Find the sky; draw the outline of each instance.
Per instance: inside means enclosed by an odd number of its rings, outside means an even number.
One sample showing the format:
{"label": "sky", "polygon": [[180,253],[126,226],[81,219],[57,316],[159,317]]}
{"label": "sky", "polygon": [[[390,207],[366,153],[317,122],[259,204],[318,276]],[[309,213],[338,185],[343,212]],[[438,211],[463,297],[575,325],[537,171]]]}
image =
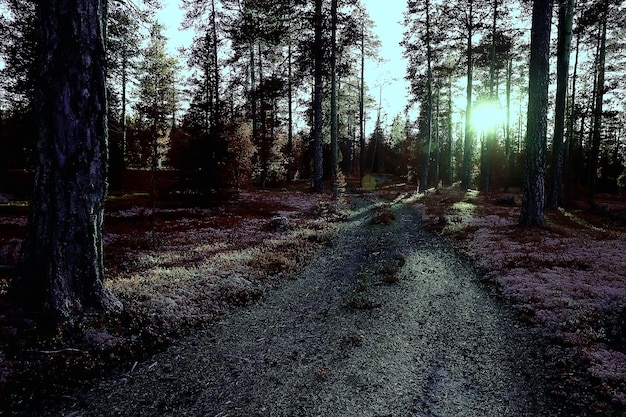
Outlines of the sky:
{"label": "sky", "polygon": [[[373,30],[381,41],[380,55],[384,62],[377,63],[366,59],[365,74],[366,82],[370,89],[370,94],[378,100],[382,95],[382,114],[384,126],[389,127],[395,115],[399,113],[403,113],[407,100],[408,85],[404,78],[406,70],[406,61],[402,56],[402,49],[399,43],[402,39],[404,28],[401,23],[406,5],[406,0],[364,0],[363,2],[367,8],[370,16],[376,25]],[[183,16],[183,12],[179,10],[180,1],[174,0],[164,0],[165,7],[157,14],[156,18],[167,26],[165,33],[169,40],[169,47],[173,55],[181,47],[188,47],[192,40],[193,32],[180,30],[180,26]],[[370,116],[365,129],[368,134],[373,130],[378,105],[369,110]]]}

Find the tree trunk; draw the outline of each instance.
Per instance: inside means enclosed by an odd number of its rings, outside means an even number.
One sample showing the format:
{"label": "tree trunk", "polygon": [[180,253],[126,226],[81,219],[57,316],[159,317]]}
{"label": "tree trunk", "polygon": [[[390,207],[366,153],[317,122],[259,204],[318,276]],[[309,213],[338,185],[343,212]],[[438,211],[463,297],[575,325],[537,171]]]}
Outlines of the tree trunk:
{"label": "tree trunk", "polygon": [[466,119],[464,143],[463,161],[462,166],[462,180],[461,187],[464,189],[469,189],[471,185],[471,177],[473,153],[473,141],[471,124],[472,102],[473,72],[473,51],[472,47],[473,25],[473,2],[470,0],[469,4],[467,44],[467,79],[466,102]]}
{"label": "tree trunk", "polygon": [[571,199],[573,192],[573,188],[576,181],[575,161],[578,160],[578,151],[577,140],[575,140],[575,136],[574,127],[577,115],[576,106],[576,96],[578,69],[580,46],[580,31],[577,31],[576,40],[576,44],[574,65],[572,77],[572,84],[570,98],[570,110],[568,128],[568,143],[564,166],[565,184],[565,199]]}
{"label": "tree trunk", "polygon": [[125,45],[122,60],[122,83],[121,112],[121,118],[120,122],[122,135],[120,148],[122,164],[122,169],[126,168],[127,139],[126,113],[127,87],[127,65],[128,63],[126,47]]}
{"label": "tree trunk", "polygon": [[337,28],[337,0],[331,0],[331,16],[332,22],[331,49],[332,47],[331,56],[331,175],[333,196],[337,199],[338,193],[338,138],[337,93],[336,61],[337,45],[336,26]]}
{"label": "tree trunk", "polygon": [[361,182],[365,175],[365,158],[366,154],[365,149],[365,120],[364,116],[365,82],[364,77],[365,51],[364,28],[364,23],[361,21],[361,45],[360,43],[361,51],[361,71],[359,91],[359,106],[360,140],[360,158],[359,171]]}
{"label": "tree trunk", "polygon": [[216,16],[215,5],[215,0],[211,0],[211,17],[213,60],[213,95],[214,99],[213,103],[214,107],[214,128],[219,131],[221,127],[222,120],[221,113],[219,94],[220,74],[220,70],[218,62],[218,45]]}
{"label": "tree trunk", "polygon": [[589,181],[590,188],[589,193],[589,197],[593,202],[597,179],[597,171],[601,138],[604,95],[605,73],[606,49],[607,19],[608,17],[608,1],[604,1],[603,17],[600,21],[601,26],[600,43],[597,71],[597,77],[595,103],[594,116],[594,123],[592,141],[592,146],[590,158]]}
{"label": "tree trunk", "polygon": [[432,69],[432,57],[431,38],[430,15],[430,0],[426,0],[425,6],[426,22],[426,37],[427,59],[427,90],[425,118],[426,118],[426,131],[424,134],[424,143],[422,151],[422,168],[419,192],[423,193],[427,190],[430,157],[432,136],[432,123],[433,103],[432,82],[433,84]]}
{"label": "tree trunk", "polygon": [[549,73],[550,40],[551,22],[553,7],[552,0],[533,0],[533,6],[529,76],[529,100],[527,118],[526,156],[526,166],[524,180],[523,200],[519,224],[529,226],[545,226],[544,214],[545,196],[545,166]]}
{"label": "tree trunk", "polygon": [[557,50],[557,83],[555,117],[552,156],[552,165],[551,180],[547,202],[547,208],[556,208],[563,202],[563,171],[565,116],[566,112],[567,88],[569,80],[569,68],[572,30],[574,9],[574,0],[560,0],[559,5],[558,39]]}
{"label": "tree trunk", "polygon": [[323,62],[324,56],[322,36],[323,17],[322,12],[322,0],[315,0],[315,9],[314,24],[315,34],[314,57],[314,89],[313,112],[314,118],[313,141],[314,148],[313,151],[314,155],[313,168],[314,173],[313,178],[313,187],[316,192],[323,192],[323,123],[322,116]]}
{"label": "tree trunk", "polygon": [[[497,127],[494,126],[484,133],[484,152],[482,176],[483,176],[482,190],[485,192],[489,192],[491,183],[492,159],[492,147],[496,140],[496,133]],[[494,0],[493,4],[492,35],[492,40],[490,58],[489,100],[495,103],[496,95],[495,91],[496,83],[495,76],[496,54],[496,36],[498,12],[499,0]]]}
{"label": "tree trunk", "polygon": [[508,192],[511,178],[511,90],[512,68],[512,58],[508,58],[506,85],[506,118],[505,141],[505,165],[504,188],[504,192]]}
{"label": "tree trunk", "polygon": [[121,311],[122,305],[104,286],[103,247],[103,234],[102,229],[106,191],[107,137],[104,34],[106,18],[105,0],[59,0],[52,2],[38,2],[38,11],[41,23],[39,45],[40,62],[36,108],[39,120],[35,182],[27,235],[23,245],[20,263],[20,275],[13,288],[16,295],[27,307],[48,312],[57,324],[69,327],[87,310]]}
{"label": "tree trunk", "polygon": [[434,125],[435,147],[435,187],[439,188],[440,176],[441,153],[440,130],[439,122],[440,118],[440,87],[441,86],[437,85],[435,105],[435,116],[434,120],[435,126]]}
{"label": "tree trunk", "polygon": [[448,77],[448,114],[447,121],[448,127],[447,132],[448,152],[449,150],[448,159],[449,166],[448,179],[449,185],[452,185],[454,182],[454,148],[452,128],[452,76],[451,73]]}
{"label": "tree trunk", "polygon": [[288,97],[288,132],[287,155],[287,181],[290,182],[294,180],[293,169],[293,95],[292,65],[292,52],[291,39],[289,39],[288,52],[288,91],[287,89]]}

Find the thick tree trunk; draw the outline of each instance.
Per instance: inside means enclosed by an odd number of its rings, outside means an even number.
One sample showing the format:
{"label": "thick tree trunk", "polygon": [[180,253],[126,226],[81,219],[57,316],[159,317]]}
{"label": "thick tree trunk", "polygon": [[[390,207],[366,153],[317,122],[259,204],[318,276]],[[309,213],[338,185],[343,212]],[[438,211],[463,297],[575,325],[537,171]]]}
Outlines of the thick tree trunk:
{"label": "thick tree trunk", "polygon": [[322,32],[323,15],[322,14],[322,0],[315,0],[315,10],[314,23],[315,35],[314,58],[314,89],[313,112],[314,117],[313,140],[314,152],[313,171],[313,187],[316,192],[323,192],[323,132],[322,107],[323,73],[323,63],[324,55],[323,51]]}
{"label": "thick tree trunk", "polygon": [[526,166],[524,180],[523,201],[519,223],[528,226],[545,226],[545,220],[545,166],[549,73],[550,40],[551,22],[553,7],[552,0],[534,0],[533,7],[529,77],[529,99],[527,119],[526,156]]}
{"label": "thick tree trunk", "polygon": [[13,288],[18,296],[28,307],[49,312],[57,323],[70,326],[85,311],[92,308],[113,311],[121,310],[121,303],[104,287],[103,246],[102,226],[106,191],[107,135],[105,76],[104,30],[106,21],[104,0],[59,0],[52,2],[39,2],[38,13],[41,20],[39,50],[41,65],[36,103],[39,121],[38,158],[35,176],[35,184],[27,235],[24,242],[20,264],[20,275]]}
{"label": "thick tree trunk", "polygon": [[546,206],[549,208],[556,208],[563,202],[563,178],[564,138],[567,92],[569,76],[570,51],[572,31],[574,6],[574,0],[560,0],[559,5],[558,39],[557,50],[557,83],[555,119],[552,155],[551,174],[549,192]]}

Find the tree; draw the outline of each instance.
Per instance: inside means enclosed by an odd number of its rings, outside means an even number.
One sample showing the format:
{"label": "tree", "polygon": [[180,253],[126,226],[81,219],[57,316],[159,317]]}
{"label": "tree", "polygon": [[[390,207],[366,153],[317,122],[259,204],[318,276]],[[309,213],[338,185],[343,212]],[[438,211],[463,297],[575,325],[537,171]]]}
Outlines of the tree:
{"label": "tree", "polygon": [[339,185],[338,181],[338,137],[337,92],[337,0],[331,0],[331,83],[331,168],[332,188],[334,197],[337,198]]}
{"label": "tree", "polygon": [[461,188],[468,189],[471,185],[471,174],[474,148],[473,144],[472,117],[473,72],[474,59],[473,56],[473,44],[472,44],[474,33],[477,27],[474,5],[474,0],[467,0],[467,11],[463,13],[463,17],[462,22],[466,31],[466,37],[467,45],[466,49],[467,63],[466,113],[465,133],[463,151],[462,175]]}
{"label": "tree", "polygon": [[533,5],[529,78],[529,100],[527,117],[526,164],[523,187],[523,200],[519,223],[526,226],[545,226],[544,214],[545,198],[545,166],[549,73],[550,39],[553,4],[552,0],[534,0]]}
{"label": "tree", "polygon": [[[144,37],[140,30],[140,24],[147,20],[149,13],[140,10],[121,2],[110,2],[108,13],[107,47],[108,65],[108,85],[111,94],[114,94],[114,87],[118,86],[121,90],[119,94],[119,114],[115,115],[117,120],[108,120],[113,123],[118,120],[120,132],[119,143],[112,143],[111,147],[117,145],[122,169],[126,167],[127,147],[127,132],[128,84],[132,82],[137,69],[137,59],[140,55],[141,47]],[[108,110],[112,110],[111,105]]]}
{"label": "tree", "polygon": [[150,142],[153,170],[161,165],[164,153],[163,145],[157,144],[157,140],[162,139],[174,122],[174,116],[178,108],[178,93],[176,87],[178,64],[176,59],[168,55],[166,48],[166,39],[162,33],[163,28],[160,23],[156,22],[151,26],[150,41],[143,53],[139,68],[138,103],[136,109],[139,121],[140,127],[150,132]]}
{"label": "tree", "polygon": [[323,126],[322,113],[323,75],[324,46],[322,36],[323,23],[322,4],[322,0],[315,0],[315,9],[313,19],[315,38],[313,49],[314,69],[313,117],[313,187],[315,191],[319,192],[323,190],[323,134],[322,130]]}
{"label": "tree", "polygon": [[[409,59],[406,78],[410,81],[412,93],[415,100],[421,102],[420,113],[420,129],[419,136],[422,140],[421,153],[422,159],[420,177],[420,192],[424,192],[427,188],[432,142],[433,131],[432,127],[434,103],[433,94],[433,69],[436,57],[436,45],[442,41],[434,36],[433,22],[438,17],[432,18],[435,11],[431,0],[427,0],[420,3],[413,1],[409,1],[405,18],[405,26],[407,27],[402,44],[405,48],[405,54]],[[422,70],[421,66],[424,60],[426,64]]]}
{"label": "tree", "polygon": [[37,12],[39,19],[39,63],[35,103],[39,122],[38,127],[37,160],[34,191],[28,225],[28,231],[22,247],[19,276],[14,282],[12,290],[17,298],[27,307],[48,312],[56,323],[69,327],[77,321],[81,314],[92,309],[108,311],[120,311],[123,305],[104,287],[103,246],[103,234],[104,202],[106,193],[107,131],[105,72],[105,0],[59,0],[54,2],[39,2]]}
{"label": "tree", "polygon": [[564,138],[567,92],[569,73],[570,54],[574,9],[575,0],[559,0],[559,7],[558,37],[557,50],[557,86],[554,131],[552,148],[551,181],[546,206],[549,208],[557,208],[563,200],[563,173],[564,151]]}
{"label": "tree", "polygon": [[593,125],[591,153],[590,157],[589,170],[590,199],[593,200],[597,181],[597,176],[598,160],[600,156],[600,145],[602,137],[602,129],[605,87],[605,71],[606,55],[607,33],[607,26],[609,11],[609,0],[602,0],[598,6],[597,14],[600,18],[599,25],[599,31],[596,72],[595,79],[595,101],[593,115]]}

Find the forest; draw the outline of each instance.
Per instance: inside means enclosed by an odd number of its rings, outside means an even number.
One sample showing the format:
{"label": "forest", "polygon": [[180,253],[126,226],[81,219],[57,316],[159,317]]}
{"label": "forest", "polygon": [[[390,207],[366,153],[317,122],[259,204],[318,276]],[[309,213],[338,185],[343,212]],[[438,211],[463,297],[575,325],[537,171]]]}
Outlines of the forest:
{"label": "forest", "polygon": [[[411,217],[396,206],[409,203],[428,229],[474,259],[503,298],[509,300],[526,320],[559,340],[560,353],[545,354],[552,365],[576,363],[577,368],[556,396],[572,400],[568,387],[584,385],[596,394],[574,399],[592,415],[626,410],[626,356],[626,292],[623,273],[603,274],[622,265],[626,222],[626,83],[626,3],[621,0],[408,0],[396,23],[404,29],[400,44],[407,64],[396,69],[409,86],[405,97],[384,97],[388,101],[406,101],[403,111],[392,115],[383,107],[383,83],[366,77],[369,67],[386,60],[386,46],[375,32],[377,16],[368,13],[370,0],[179,0],[184,17],[180,29],[193,33],[192,44],[173,52],[158,14],[164,0],[0,0],[0,335],[0,394],[7,393],[12,408],[21,403],[29,378],[54,379],[54,374],[68,362],[67,381],[82,380],[71,372],[93,376],[129,358],[139,358],[195,329],[218,321],[235,307],[253,305],[314,260],[361,211],[372,216],[370,227],[388,227]],[[369,294],[373,274],[391,285],[409,256],[371,247],[393,264],[357,274],[358,288]],[[376,309],[380,305],[359,295],[342,302],[352,311]],[[360,346],[362,335],[349,335],[339,345]],[[315,375],[325,381],[330,377],[322,366]],[[48,391],[37,397],[45,404]]]}
{"label": "forest", "polygon": [[[420,190],[461,181],[464,188],[495,189],[522,185],[528,103],[530,4],[522,2],[473,1],[447,2],[409,2],[402,23],[406,29],[402,43],[409,65],[398,69],[411,84],[405,113],[391,116],[390,120],[366,120],[380,99],[363,75],[364,57],[386,57],[371,28],[374,23],[358,1],[345,1],[332,13],[330,1],[319,4],[267,1],[218,1],[184,2],[184,25],[195,33],[193,44],[175,56],[169,52],[161,23],[154,20],[155,3],[110,2],[107,20],[107,83],[110,185],[119,188],[122,173],[129,170],[169,170],[179,178],[174,190],[202,200],[212,191],[255,185],[263,187],[298,178],[310,179],[317,190],[336,173],[363,178],[367,173],[387,173],[420,184]],[[624,188],[624,90],[621,81],[624,59],[622,2],[587,2],[559,5],[552,35],[546,164],[550,207],[582,193],[615,192]],[[36,137],[33,104],[36,85],[36,51],[34,2],[6,2],[2,25],[2,188],[13,193],[7,177],[12,171],[33,169]],[[374,127],[366,138],[365,123]]]}

